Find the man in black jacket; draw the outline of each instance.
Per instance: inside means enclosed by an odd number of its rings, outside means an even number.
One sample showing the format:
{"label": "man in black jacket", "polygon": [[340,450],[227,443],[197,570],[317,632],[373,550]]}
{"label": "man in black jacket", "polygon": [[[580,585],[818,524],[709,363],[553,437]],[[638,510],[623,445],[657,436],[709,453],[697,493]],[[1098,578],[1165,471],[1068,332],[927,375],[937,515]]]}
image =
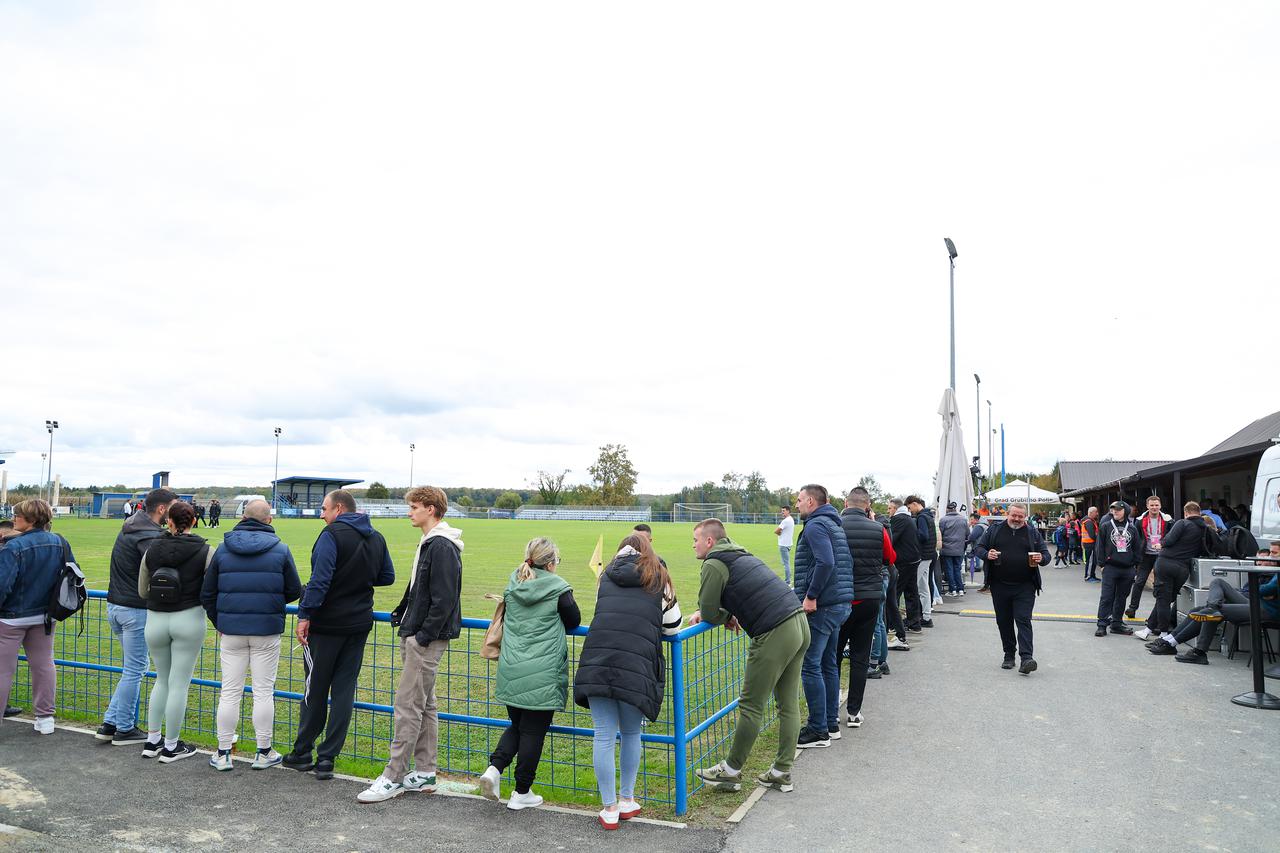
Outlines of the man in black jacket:
{"label": "man in black jacket", "polygon": [[1154,567],[1154,590],[1156,602],[1147,621],[1148,651],[1158,655],[1173,655],[1177,653],[1173,632],[1177,615],[1176,600],[1181,588],[1189,576],[1192,560],[1205,554],[1205,540],[1206,524],[1197,502],[1186,502],[1183,508],[1184,517],[1173,524],[1162,541],[1160,553]]}
{"label": "man in black jacket", "polygon": [[[1013,503],[1008,509],[1006,521],[993,524],[975,547],[980,558],[986,561],[993,604],[1004,650],[1003,669],[1013,669],[1015,650],[1021,656],[1022,664],[1019,671],[1026,676],[1038,668],[1033,655],[1032,615],[1035,599],[1041,588],[1040,566],[1048,562],[1050,556],[1042,536],[1036,528],[1027,524],[1026,507]],[[1017,632],[1015,645],[1015,624]]]}
{"label": "man in black jacket", "polygon": [[[363,803],[381,802],[408,791],[433,792],[436,788],[438,717],[434,688],[439,664],[451,640],[460,636],[461,622],[460,600],[463,544],[460,531],[442,520],[449,507],[446,493],[437,487],[416,487],[405,495],[410,521],[422,534],[408,586],[391,619],[399,625],[402,671],[394,702],[394,731],[389,761],[382,775],[356,798]],[[408,772],[410,755],[414,758],[414,772]]]}
{"label": "man in black jacket", "polygon": [[[320,513],[326,525],[313,545],[311,575],[300,600],[295,634],[304,648],[305,688],[300,710],[298,730],[292,752],[283,758],[283,765],[302,772],[315,770],[316,779],[332,779],[335,758],[343,746],[350,723],[365,644],[373,625],[374,587],[394,584],[394,568],[384,538],[372,527],[367,514],[359,513],[351,492],[339,489],[325,495]],[[325,735],[312,762],[312,747],[323,729]]]}
{"label": "man in black jacket", "polygon": [[1129,592],[1134,582],[1136,568],[1142,557],[1143,540],[1134,521],[1128,517],[1128,504],[1117,500],[1110,505],[1110,515],[1101,523],[1094,553],[1096,565],[1102,568],[1100,597],[1095,637],[1105,637],[1108,632],[1129,635],[1135,633],[1123,622],[1123,613]]}
{"label": "man in black jacket", "polygon": [[122,647],[122,673],[114,691],[102,724],[96,731],[96,739],[116,745],[137,745],[145,742],[147,736],[134,725],[141,680],[147,668],[149,654],[145,634],[147,603],[138,593],[138,576],[143,555],[152,543],[164,535],[163,524],[170,506],[179,497],[169,489],[161,488],[150,491],[142,502],[142,510],[127,517],[111,551],[107,613],[109,625]]}
{"label": "man in black jacket", "polygon": [[[892,545],[897,556],[898,584],[897,591],[904,596],[906,613],[905,622],[907,630],[913,633],[920,633],[923,613],[918,583],[918,568],[921,561],[921,555],[915,519],[901,501],[895,498],[890,500],[890,530]],[[897,607],[896,597],[889,605]]]}
{"label": "man in black jacket", "polygon": [[938,561],[936,520],[921,498],[912,494],[905,499],[906,507],[915,519],[920,556],[917,572],[917,581],[922,611],[921,626],[925,628],[935,627],[932,618],[932,606],[935,599],[935,576]]}
{"label": "man in black jacket", "polygon": [[847,699],[847,726],[854,728],[861,727],[863,720],[861,710],[870,663],[870,651],[884,592],[882,569],[886,561],[887,532],[882,525],[870,518],[871,497],[864,487],[856,487],[848,493],[840,519],[853,562],[855,595],[851,612],[840,631],[838,653],[849,647],[850,684]]}

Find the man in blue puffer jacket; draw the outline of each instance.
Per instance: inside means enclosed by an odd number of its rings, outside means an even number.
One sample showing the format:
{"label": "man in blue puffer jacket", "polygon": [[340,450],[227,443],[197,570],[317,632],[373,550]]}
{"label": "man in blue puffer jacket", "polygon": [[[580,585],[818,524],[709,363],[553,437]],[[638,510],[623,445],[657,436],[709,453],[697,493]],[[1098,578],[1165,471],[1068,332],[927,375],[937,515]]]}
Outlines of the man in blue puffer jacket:
{"label": "man in blue puffer jacket", "polygon": [[209,763],[217,770],[232,770],[231,750],[236,738],[246,671],[252,672],[253,722],[258,749],[252,767],[260,770],[282,762],[280,754],[271,748],[274,719],[273,691],[277,672],[286,605],[300,597],[302,588],[291,552],[272,528],[271,506],[264,500],[253,500],[244,508],[244,518],[226,535],[207,569],[200,600],[221,637],[222,690],[217,715],[218,750]]}
{"label": "man in blue puffer jacket", "polygon": [[810,484],[802,488],[797,499],[797,506],[804,525],[794,559],[794,589],[809,620],[811,639],[802,667],[801,679],[809,711],[808,721],[797,742],[797,748],[829,747],[831,739],[840,739],[839,714],[840,667],[837,655],[840,629],[851,613],[854,591],[853,562],[839,514],[828,502],[828,491],[820,485]]}

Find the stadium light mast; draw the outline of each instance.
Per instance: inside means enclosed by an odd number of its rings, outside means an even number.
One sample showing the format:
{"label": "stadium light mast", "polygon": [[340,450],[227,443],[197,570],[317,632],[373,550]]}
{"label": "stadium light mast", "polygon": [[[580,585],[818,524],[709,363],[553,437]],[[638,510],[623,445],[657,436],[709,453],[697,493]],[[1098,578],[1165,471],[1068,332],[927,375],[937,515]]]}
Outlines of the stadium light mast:
{"label": "stadium light mast", "polygon": [[948,237],[944,239],[950,261],[950,387],[954,394],[956,388],[955,369],[955,301],[954,282],[955,260],[958,255],[956,248],[952,240]]}
{"label": "stadium light mast", "polygon": [[974,434],[976,439],[979,469],[981,469],[981,442],[979,434],[981,428],[980,407],[981,400],[980,389],[981,382],[979,374],[975,373],[974,377],[976,385],[975,392],[975,409],[976,417]]}
{"label": "stadium light mast", "polygon": [[415,444],[410,442],[409,446],[410,462],[409,484],[409,488],[413,489],[414,469],[414,458]]}
{"label": "stadium light mast", "polygon": [[993,469],[988,478],[990,480],[993,475],[994,470],[994,454],[993,449],[995,432],[992,421],[992,402],[987,399],[988,407],[988,466]]}
{"label": "stadium light mast", "polygon": [[59,428],[59,423],[55,420],[46,420],[45,425],[49,435],[48,466],[48,502],[52,507],[53,495],[53,480],[52,469],[53,447],[53,435],[55,430]]}
{"label": "stadium light mast", "polygon": [[282,429],[278,426],[274,428],[275,450],[275,475],[273,481],[273,490],[272,503],[273,513],[278,512],[278,473],[279,451],[279,445]]}
{"label": "stadium light mast", "polygon": [[45,477],[45,466],[48,455],[46,452],[41,452],[41,469],[40,478],[38,481],[38,494],[43,492]]}

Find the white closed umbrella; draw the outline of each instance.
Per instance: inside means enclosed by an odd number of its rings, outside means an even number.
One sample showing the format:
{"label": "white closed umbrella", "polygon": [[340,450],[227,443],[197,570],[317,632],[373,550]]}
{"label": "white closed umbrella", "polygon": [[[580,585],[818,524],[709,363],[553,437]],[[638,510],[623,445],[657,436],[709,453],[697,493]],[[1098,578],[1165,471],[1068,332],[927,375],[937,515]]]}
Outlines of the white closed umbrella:
{"label": "white closed umbrella", "polygon": [[943,512],[948,503],[955,502],[960,513],[966,514],[972,509],[974,501],[973,485],[968,456],[965,450],[959,410],[957,405],[954,391],[949,388],[944,392],[938,411],[943,423],[943,433],[940,444],[939,464],[935,484],[934,507]]}

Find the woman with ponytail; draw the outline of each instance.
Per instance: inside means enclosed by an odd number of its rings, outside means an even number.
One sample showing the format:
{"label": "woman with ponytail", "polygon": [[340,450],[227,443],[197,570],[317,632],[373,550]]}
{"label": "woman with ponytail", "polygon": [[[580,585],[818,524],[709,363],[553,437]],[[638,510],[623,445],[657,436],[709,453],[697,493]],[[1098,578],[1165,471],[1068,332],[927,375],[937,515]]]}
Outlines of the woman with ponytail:
{"label": "woman with ponytail", "polygon": [[566,633],[580,626],[581,615],[568,583],[555,572],[560,559],[558,548],[552,540],[538,537],[527,544],[524,561],[514,570],[504,593],[505,608],[503,636],[498,665],[495,698],[506,705],[511,724],[504,732],[492,754],[490,765],[480,779],[481,789],[486,797],[497,800],[501,773],[515,761],[515,789],[506,806],[514,811],[542,804],[542,797],[530,791],[554,712],[565,707],[568,689],[568,659]]}

